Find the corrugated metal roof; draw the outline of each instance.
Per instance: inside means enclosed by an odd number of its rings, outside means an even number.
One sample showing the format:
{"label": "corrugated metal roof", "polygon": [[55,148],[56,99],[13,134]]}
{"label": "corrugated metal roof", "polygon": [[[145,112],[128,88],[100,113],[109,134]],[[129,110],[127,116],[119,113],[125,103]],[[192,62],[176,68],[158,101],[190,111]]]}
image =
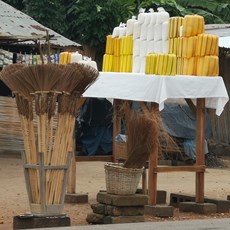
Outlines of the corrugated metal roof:
{"label": "corrugated metal roof", "polygon": [[218,35],[220,37],[226,37],[230,36],[230,24],[207,24],[209,25],[205,25],[205,30],[207,33],[214,34]]}
{"label": "corrugated metal roof", "polygon": [[[72,46],[81,46],[81,45],[68,39],[65,37],[46,27],[39,23],[29,16],[9,5],[2,1],[0,1],[0,37],[3,36],[22,36],[26,37],[35,36],[46,36],[46,31],[48,30],[50,36],[54,35],[55,36],[55,40],[50,40],[51,45],[59,46],[63,47]],[[25,41],[27,42],[23,42],[23,44],[35,44],[31,41]]]}
{"label": "corrugated metal roof", "polygon": [[212,24],[208,25],[205,25],[205,29],[206,33],[218,35],[219,37],[219,46],[221,47],[230,48],[230,24]]}

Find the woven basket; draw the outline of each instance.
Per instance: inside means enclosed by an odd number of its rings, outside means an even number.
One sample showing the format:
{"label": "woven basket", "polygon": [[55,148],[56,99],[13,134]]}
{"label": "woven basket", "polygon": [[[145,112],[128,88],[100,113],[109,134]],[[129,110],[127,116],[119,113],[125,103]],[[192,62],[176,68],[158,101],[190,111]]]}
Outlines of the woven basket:
{"label": "woven basket", "polygon": [[107,193],[119,195],[128,195],[135,194],[144,168],[140,169],[124,168],[122,164],[114,163],[107,163],[104,165],[105,171],[106,187]]}

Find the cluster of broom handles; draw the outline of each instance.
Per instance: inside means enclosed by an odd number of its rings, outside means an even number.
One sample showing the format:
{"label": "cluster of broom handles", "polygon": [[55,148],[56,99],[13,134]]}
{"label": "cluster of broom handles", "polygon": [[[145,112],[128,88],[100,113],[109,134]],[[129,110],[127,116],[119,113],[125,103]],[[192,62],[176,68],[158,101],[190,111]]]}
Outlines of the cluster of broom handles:
{"label": "cluster of broom handles", "polygon": [[[72,145],[72,135],[74,131],[76,110],[82,105],[82,99],[66,94],[61,94],[57,92],[45,92],[43,91],[34,93],[34,101],[28,101],[19,95],[16,94],[17,105],[21,122],[25,146],[25,155],[27,164],[38,164],[38,157],[37,153],[44,153],[44,162],[45,166],[50,165],[65,165],[68,151],[71,151]],[[46,170],[46,204],[56,204],[60,203],[63,179],[64,177],[64,170]],[[34,169],[29,169],[29,177],[33,203],[40,203],[41,199],[39,189],[39,183],[38,170]],[[35,124],[33,113],[35,109],[36,118],[37,122]],[[37,139],[35,136],[35,129],[37,132]],[[57,118],[54,114],[58,114]]]}

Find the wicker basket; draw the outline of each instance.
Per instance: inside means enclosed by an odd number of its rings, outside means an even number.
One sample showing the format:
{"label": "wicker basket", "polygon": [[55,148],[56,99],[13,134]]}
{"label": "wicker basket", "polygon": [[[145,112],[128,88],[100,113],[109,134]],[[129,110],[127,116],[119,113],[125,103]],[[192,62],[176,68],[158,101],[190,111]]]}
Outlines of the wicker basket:
{"label": "wicker basket", "polygon": [[128,195],[135,194],[142,174],[144,169],[145,168],[139,169],[125,168],[124,169],[122,164],[114,163],[107,163],[104,165],[105,171],[106,187],[107,193],[119,195]]}

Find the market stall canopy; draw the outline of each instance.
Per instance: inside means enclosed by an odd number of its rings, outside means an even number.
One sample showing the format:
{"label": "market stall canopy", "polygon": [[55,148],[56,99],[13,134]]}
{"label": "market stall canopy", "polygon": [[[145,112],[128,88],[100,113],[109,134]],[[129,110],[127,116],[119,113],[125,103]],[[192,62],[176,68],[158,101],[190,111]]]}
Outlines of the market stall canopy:
{"label": "market stall canopy", "polygon": [[64,47],[78,47],[82,45],[72,41],[50,29],[42,25],[29,16],[18,10],[6,3],[0,0],[0,40],[20,42],[20,44],[27,45],[33,45],[35,40],[40,40],[41,44],[44,43],[48,32],[51,38],[50,42],[51,46]]}
{"label": "market stall canopy", "polygon": [[210,25],[205,25],[205,29],[206,33],[213,34],[215,34],[219,36],[219,47],[221,47],[230,48],[230,24],[208,24]]}

